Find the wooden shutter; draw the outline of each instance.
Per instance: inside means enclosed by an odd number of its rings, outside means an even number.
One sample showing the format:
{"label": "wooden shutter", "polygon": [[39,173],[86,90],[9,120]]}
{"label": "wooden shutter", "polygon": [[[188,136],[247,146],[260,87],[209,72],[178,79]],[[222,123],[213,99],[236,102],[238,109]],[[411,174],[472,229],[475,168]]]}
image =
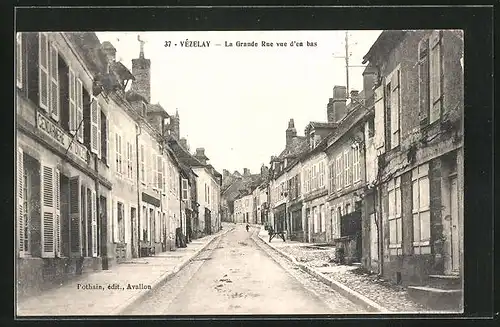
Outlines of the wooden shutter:
{"label": "wooden shutter", "polygon": [[55,215],[54,230],[55,230],[54,234],[55,252],[56,256],[60,257],[62,256],[61,245],[61,216],[60,211],[61,213],[60,206],[60,172],[57,168],[54,171],[55,174],[54,183],[55,207]]}
{"label": "wooden shutter", "polygon": [[88,255],[88,235],[87,212],[87,196],[86,192],[87,188],[83,185],[82,184],[80,188],[81,200],[81,209],[80,213],[81,221],[80,226],[82,238],[81,239],[81,250],[82,256],[87,257]]}
{"label": "wooden shutter", "polygon": [[105,156],[108,167],[110,164],[110,155],[111,151],[109,149],[110,144],[109,141],[110,134],[109,129],[109,121],[108,116],[105,116],[105,122],[104,120],[105,128],[105,135],[103,136],[101,136],[105,138],[105,153],[100,155]]}
{"label": "wooden shutter", "polygon": [[384,89],[383,85],[382,85],[375,89],[374,109],[375,107],[374,132],[374,141],[376,149],[384,150],[384,133],[385,129],[384,120],[385,122],[384,115]]}
{"label": "wooden shutter", "polygon": [[165,173],[166,175],[165,165],[165,161],[166,160],[162,159],[162,168],[161,166],[162,172],[162,190],[164,195],[166,192],[166,178]]}
{"label": "wooden shutter", "polygon": [[24,200],[23,196],[24,194],[23,190],[24,176],[23,151],[20,147],[17,150],[17,193],[17,202],[16,211],[17,220],[18,248],[18,252],[20,256],[24,256],[24,241],[25,237],[27,237],[24,233],[25,226],[24,225]]}
{"label": "wooden shutter", "polygon": [[49,100],[50,107],[50,111],[51,115],[54,120],[59,121],[59,86],[58,63],[58,52],[56,48],[52,45],[50,45],[50,58],[49,62],[50,68],[50,102]]}
{"label": "wooden shutter", "polygon": [[429,39],[425,38],[419,42],[418,49],[418,57],[419,63],[418,67],[419,83],[419,113],[420,121],[423,122],[427,121],[429,113]]}
{"label": "wooden shutter", "polygon": [[71,256],[78,257],[82,256],[81,247],[81,230],[80,226],[81,216],[81,203],[80,205],[81,193],[80,195],[81,190],[79,176],[74,177],[70,178],[70,188],[69,192],[70,204],[70,250]]}
{"label": "wooden shutter", "polygon": [[45,258],[55,258],[54,229],[55,212],[54,199],[54,168],[41,163],[41,178],[42,198],[41,215],[42,219],[41,230],[41,243],[42,247],[41,252],[41,256]]}
{"label": "wooden shutter", "polygon": [[99,103],[97,101],[97,112],[96,116],[97,124],[96,122],[97,128],[97,145],[96,143],[97,150],[97,154],[98,158],[101,158],[102,157],[101,148],[102,150],[101,141],[102,141],[101,138],[102,137],[101,132],[101,107]]}
{"label": "wooden shutter", "polygon": [[47,112],[49,108],[49,45],[48,38],[46,33],[39,33],[39,59],[38,63],[39,69],[39,106]]}
{"label": "wooden shutter", "polygon": [[152,152],[151,150],[151,160],[152,164],[151,169],[151,184],[153,189],[157,189],[156,180],[156,173],[157,169],[156,166],[157,164],[156,155],[153,150]]}
{"label": "wooden shutter", "polygon": [[92,237],[92,255],[93,257],[97,257],[97,239],[98,235],[97,230],[97,212],[96,197],[96,193],[93,189],[91,192],[92,214],[92,231],[91,229]]}
{"label": "wooden shutter", "polygon": [[430,124],[440,118],[441,108],[441,96],[442,98],[441,82],[441,32],[438,30],[432,32],[430,39],[430,113],[429,118]]}
{"label": "wooden shutter", "polygon": [[75,93],[76,99],[76,128],[78,129],[77,133],[77,137],[79,142],[83,143],[84,132],[83,115],[83,85],[81,80],[77,78],[76,79],[76,89]]}
{"label": "wooden shutter", "polygon": [[400,69],[397,69],[393,74],[391,80],[391,147],[393,148],[399,145],[400,125],[400,119],[399,115],[400,111]]}
{"label": "wooden shutter", "polygon": [[91,104],[90,113],[91,131],[90,136],[91,134],[90,140],[91,152],[98,154],[98,150],[99,146],[98,141],[98,132],[99,128],[98,123],[98,118],[97,118],[99,114],[98,107],[97,99],[93,98]]}
{"label": "wooden shutter", "polygon": [[76,103],[76,84],[75,75],[73,71],[70,67],[68,71],[69,87],[69,93],[68,91],[69,97],[69,129],[71,134],[74,135],[78,126],[77,120]]}

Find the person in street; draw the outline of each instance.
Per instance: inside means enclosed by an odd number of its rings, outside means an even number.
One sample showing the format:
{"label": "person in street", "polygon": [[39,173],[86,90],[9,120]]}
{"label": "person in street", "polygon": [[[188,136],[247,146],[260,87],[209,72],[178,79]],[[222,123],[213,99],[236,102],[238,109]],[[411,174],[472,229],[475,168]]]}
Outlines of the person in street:
{"label": "person in street", "polygon": [[249,230],[249,225],[247,223],[246,227],[247,233]]}

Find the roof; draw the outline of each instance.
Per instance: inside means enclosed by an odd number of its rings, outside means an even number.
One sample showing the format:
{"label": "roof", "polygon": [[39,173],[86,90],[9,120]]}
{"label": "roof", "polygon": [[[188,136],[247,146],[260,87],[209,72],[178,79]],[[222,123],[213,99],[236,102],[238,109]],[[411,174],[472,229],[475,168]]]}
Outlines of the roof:
{"label": "roof", "polygon": [[64,32],[65,37],[74,44],[77,52],[82,57],[85,62],[85,64],[89,70],[94,76],[100,73],[106,73],[106,70],[108,62],[107,57],[101,49],[101,45],[100,41],[97,36],[95,32]]}
{"label": "roof", "polygon": [[287,146],[285,148],[280,154],[277,159],[283,159],[293,157],[295,157],[307,150],[308,146],[306,137],[302,136],[297,136],[292,139],[291,143]]}
{"label": "roof", "polygon": [[399,43],[406,33],[406,31],[398,30],[386,30],[381,33],[377,39],[373,44],[367,53],[363,58],[362,65],[369,61],[371,61],[372,57],[377,53],[389,53],[394,47],[398,43]]}
{"label": "roof", "polygon": [[133,74],[129,71],[129,69],[120,62],[114,62],[110,65],[110,69],[116,73],[121,80],[135,80],[135,78]]}
{"label": "roof", "polygon": [[322,122],[310,122],[309,125],[314,128],[335,128],[337,124],[336,123]]}
{"label": "roof", "polygon": [[169,118],[170,116],[164,108],[159,104],[147,104],[147,107],[148,113],[159,113],[166,118]]}
{"label": "roof", "polygon": [[142,101],[146,103],[148,103],[148,102],[145,98],[145,97],[135,91],[131,90],[130,90],[126,92],[126,99],[131,102],[136,101]]}
{"label": "roof", "polygon": [[203,166],[196,158],[180,145],[176,139],[171,136],[170,136],[168,140],[167,141],[169,145],[182,163],[191,167],[196,166]]}

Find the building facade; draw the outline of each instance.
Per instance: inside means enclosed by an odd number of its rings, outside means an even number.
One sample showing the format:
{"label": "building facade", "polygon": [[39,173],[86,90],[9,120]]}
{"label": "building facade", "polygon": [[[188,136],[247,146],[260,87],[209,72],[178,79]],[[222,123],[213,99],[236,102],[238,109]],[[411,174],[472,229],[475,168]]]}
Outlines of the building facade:
{"label": "building facade", "polygon": [[377,194],[374,205],[380,230],[378,268],[383,275],[397,283],[409,285],[422,285],[443,275],[449,278],[461,278],[463,269],[463,75],[461,64],[463,57],[463,36],[457,31],[426,30],[422,31],[384,31],[365,57],[365,61],[380,73],[375,89],[374,105],[375,109],[375,128],[374,145],[377,158],[366,158],[377,162],[377,176],[374,188]]}

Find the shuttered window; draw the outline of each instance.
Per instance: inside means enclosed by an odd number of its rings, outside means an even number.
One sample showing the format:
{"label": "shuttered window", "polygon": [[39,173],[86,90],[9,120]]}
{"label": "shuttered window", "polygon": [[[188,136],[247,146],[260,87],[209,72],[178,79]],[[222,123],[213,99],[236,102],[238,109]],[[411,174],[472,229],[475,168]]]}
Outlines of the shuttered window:
{"label": "shuttered window", "polygon": [[183,201],[187,201],[188,199],[188,180],[186,179],[182,179],[182,199]]}
{"label": "shuttered window", "polygon": [[92,227],[91,231],[92,235],[92,255],[93,257],[97,257],[98,251],[98,247],[97,242],[98,238],[97,221],[97,212],[96,193],[93,189],[91,192],[92,216]]}
{"label": "shuttered window", "polygon": [[144,146],[142,143],[140,146],[140,179],[142,183],[146,183],[145,172],[145,153]]}
{"label": "shuttered window", "polygon": [[122,153],[122,139],[120,134],[116,133],[115,136],[115,165],[116,171],[118,174],[122,174],[123,172]]}
{"label": "shuttered window", "polygon": [[374,143],[376,149],[383,149],[385,142],[385,125],[384,102],[384,88],[382,85],[375,89],[374,96],[375,119],[374,120]]}
{"label": "shuttered window", "polygon": [[83,85],[81,80],[77,78],[76,77],[76,82],[75,84],[76,88],[75,92],[76,100],[75,98],[76,108],[76,122],[77,134],[77,138],[79,142],[83,143],[84,139],[84,134],[83,111]]}
{"label": "shuttered window", "polygon": [[319,165],[319,188],[320,188],[324,187],[325,177],[325,164],[324,162],[320,162]]}
{"label": "shuttered window", "polygon": [[419,42],[418,49],[418,64],[419,86],[419,114],[420,120],[422,124],[426,124],[428,122],[429,114],[429,87],[430,83],[429,78],[429,38],[425,38]]}
{"label": "shuttered window", "polygon": [[77,119],[76,92],[76,79],[74,71],[70,67],[68,70],[68,78],[69,88],[68,92],[69,98],[69,130],[72,135],[75,135],[78,125]]}
{"label": "shuttered window", "polygon": [[353,163],[352,167],[353,171],[353,182],[355,183],[361,180],[361,174],[360,155],[360,151],[359,144],[357,144],[357,143],[353,145],[352,150]]}
{"label": "shuttered window", "polygon": [[341,154],[337,156],[336,161],[336,180],[337,190],[343,189],[342,188],[343,184],[343,180],[342,178],[343,174],[342,159],[342,154]]}
{"label": "shuttered window", "polygon": [[22,39],[22,34],[20,33],[16,33],[16,83],[17,87],[22,88],[23,86],[23,60]]}
{"label": "shuttered window", "polygon": [[133,170],[132,151],[132,144],[129,142],[127,142],[126,145],[126,149],[127,167],[127,177],[128,179],[132,179],[133,177]]}
{"label": "shuttered window", "polygon": [[157,170],[156,165],[157,167],[157,161],[156,154],[152,149],[151,154],[151,166],[150,179],[150,183],[151,187],[155,190],[158,188],[157,181]]}
{"label": "shuttered window", "polygon": [[391,127],[391,149],[399,146],[400,140],[400,112],[401,108],[400,99],[400,70],[398,67],[393,73],[391,77],[390,92],[391,92],[390,99],[390,111],[391,117],[390,121]]}
{"label": "shuttered window", "polygon": [[59,121],[59,113],[60,109],[59,98],[59,83],[58,62],[59,64],[58,57],[58,52],[56,48],[52,45],[50,45],[49,50],[50,56],[49,60],[50,72],[50,94],[49,109],[51,116],[54,120]]}
{"label": "shuttered window", "polygon": [[[402,238],[402,217],[401,194],[401,177],[396,177],[398,178],[393,179],[388,182],[388,200],[389,202],[388,211],[389,229],[390,233],[389,238],[390,248],[401,248]],[[394,254],[401,254],[397,250]]]}
{"label": "shuttered window", "polygon": [[428,163],[415,168],[412,172],[412,204],[413,226],[413,242],[415,253],[420,254],[429,253],[430,249],[429,245],[430,237],[430,194],[429,177],[428,175],[429,167]]}
{"label": "shuttered window", "polygon": [[55,241],[54,237],[55,215],[55,197],[54,182],[55,176],[54,168],[46,165],[42,163],[41,168],[42,203],[41,214],[42,221],[41,228],[41,241],[42,247],[41,256],[45,258],[55,258]]}
{"label": "shuttered window", "polygon": [[82,206],[80,202],[81,196],[80,192],[81,192],[80,180],[78,176],[70,177],[69,186],[70,210],[70,250],[71,256],[75,257],[79,257],[82,255],[81,234]]}
{"label": "shuttered window", "polygon": [[441,31],[435,31],[432,32],[430,39],[430,99],[430,109],[429,122],[431,123],[439,119],[441,115],[442,103],[442,64],[441,41]]}
{"label": "shuttered window", "polygon": [[156,177],[157,189],[159,190],[163,190],[163,177],[162,173],[163,167],[163,163],[162,156],[160,155],[158,155],[156,159],[156,163],[157,167]]}
{"label": "shuttered window", "polygon": [[346,149],[344,152],[344,186],[348,186],[350,183],[350,167],[351,169],[349,157],[350,151]]}
{"label": "shuttered window", "polygon": [[17,240],[18,254],[21,256],[23,256],[26,249],[25,244],[25,238],[28,238],[25,228],[26,223],[25,214],[25,210],[27,211],[25,199],[25,195],[27,196],[23,190],[27,187],[24,184],[25,179],[24,177],[25,173],[23,161],[23,150],[19,148],[17,150],[17,166],[16,175],[17,185],[16,189],[17,201],[16,211],[17,223],[17,230],[18,242]]}
{"label": "shuttered window", "polygon": [[90,118],[91,128],[90,133],[91,135],[90,140],[91,152],[97,154],[100,152],[99,149],[100,142],[99,141],[100,128],[99,123],[100,112],[98,104],[97,99],[92,99],[91,105],[90,108]]}
{"label": "shuttered window", "polygon": [[164,195],[166,192],[167,187],[166,182],[166,171],[165,166],[166,164],[164,159],[162,157],[162,170],[161,168],[162,174],[162,191]]}
{"label": "shuttered window", "polygon": [[48,38],[46,33],[39,33],[39,70],[39,105],[43,110],[49,111],[49,43]]}

